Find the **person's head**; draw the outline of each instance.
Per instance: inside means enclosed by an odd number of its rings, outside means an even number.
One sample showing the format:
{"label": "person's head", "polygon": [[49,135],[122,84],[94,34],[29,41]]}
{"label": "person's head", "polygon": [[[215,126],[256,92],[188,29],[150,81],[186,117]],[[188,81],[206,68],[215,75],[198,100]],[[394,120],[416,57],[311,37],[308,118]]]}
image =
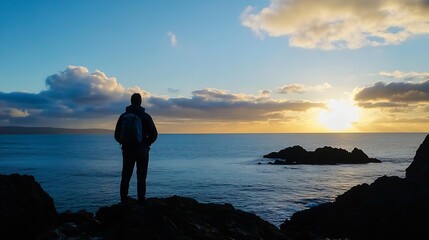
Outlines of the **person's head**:
{"label": "person's head", "polygon": [[138,93],[134,93],[133,95],[132,93],[131,100],[131,104],[134,105],[140,106],[142,102],[142,99],[140,94]]}

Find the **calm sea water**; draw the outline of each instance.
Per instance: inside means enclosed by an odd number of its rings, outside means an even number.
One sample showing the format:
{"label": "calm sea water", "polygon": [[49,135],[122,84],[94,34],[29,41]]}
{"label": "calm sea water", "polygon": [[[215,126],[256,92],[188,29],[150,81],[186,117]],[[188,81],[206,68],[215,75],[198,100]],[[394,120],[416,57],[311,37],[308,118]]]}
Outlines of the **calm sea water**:
{"label": "calm sea water", "polygon": [[[411,162],[419,145],[423,142],[426,134],[420,133],[390,133],[388,134],[235,134],[191,135],[161,134],[151,150],[148,177],[148,197],[165,197],[175,195],[191,197],[201,202],[230,203],[237,208],[257,214],[266,220],[278,226],[295,212],[322,203],[330,201],[355,185],[372,182],[383,175],[404,177],[406,169]],[[121,150],[111,135],[0,135],[0,173],[5,174],[13,173],[28,174],[35,176],[45,190],[53,197],[58,211],[85,209],[94,212],[101,206],[110,205],[119,202],[119,187],[121,167]],[[266,164],[269,160],[261,158],[265,154],[295,145],[300,145],[312,151],[319,147],[328,146],[343,148],[349,151],[356,147],[361,149],[370,156],[382,160],[382,164],[344,165],[321,166],[311,165],[275,166]],[[130,188],[130,195],[135,197],[136,182],[134,174]]]}

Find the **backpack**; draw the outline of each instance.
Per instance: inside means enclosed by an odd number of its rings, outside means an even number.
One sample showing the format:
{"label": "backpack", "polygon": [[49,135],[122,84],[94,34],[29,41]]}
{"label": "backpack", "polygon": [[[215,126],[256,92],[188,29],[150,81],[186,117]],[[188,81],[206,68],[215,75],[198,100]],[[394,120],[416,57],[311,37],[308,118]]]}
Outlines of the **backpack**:
{"label": "backpack", "polygon": [[142,143],[142,122],[139,116],[133,113],[125,113],[122,117],[121,131],[120,138],[122,144],[129,145],[137,145],[141,143]]}

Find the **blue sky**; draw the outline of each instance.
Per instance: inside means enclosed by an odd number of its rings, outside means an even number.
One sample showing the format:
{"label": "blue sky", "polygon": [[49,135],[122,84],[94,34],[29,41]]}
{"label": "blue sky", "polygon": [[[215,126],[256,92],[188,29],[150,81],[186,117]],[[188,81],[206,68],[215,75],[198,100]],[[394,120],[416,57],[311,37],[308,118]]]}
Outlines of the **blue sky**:
{"label": "blue sky", "polygon": [[[0,125],[56,126],[80,128],[93,127],[112,128],[118,115],[129,102],[130,88],[144,93],[146,110],[158,121],[161,132],[285,132],[366,131],[426,131],[429,116],[427,104],[429,91],[426,87],[429,74],[429,5],[427,1],[393,1],[323,0],[315,2],[307,0],[267,1],[0,1],[0,91]],[[319,120],[326,111],[336,118],[356,112],[358,116],[350,120],[340,130]],[[83,101],[80,94],[95,94],[105,97],[105,104]],[[71,77],[64,82],[70,85],[59,89],[57,83],[45,84],[50,75],[52,79]],[[31,97],[46,100],[49,104],[37,107],[24,99]],[[105,75],[94,92],[93,74],[98,71]],[[45,97],[54,95],[71,97],[62,103]],[[376,89],[380,95],[372,94],[370,98],[363,92],[357,97],[357,92]],[[342,101],[344,106],[336,109],[328,104],[333,101]],[[111,110],[96,115],[91,111],[94,107]]]}

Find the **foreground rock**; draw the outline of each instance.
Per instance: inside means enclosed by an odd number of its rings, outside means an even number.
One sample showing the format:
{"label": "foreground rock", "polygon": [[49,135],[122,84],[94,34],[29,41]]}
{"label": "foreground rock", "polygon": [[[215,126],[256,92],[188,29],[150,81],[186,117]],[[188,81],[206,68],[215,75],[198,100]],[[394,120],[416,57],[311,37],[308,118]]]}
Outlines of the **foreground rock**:
{"label": "foreground rock", "polygon": [[53,200],[40,186],[32,176],[14,174],[12,175],[0,175],[0,239],[50,239],[119,239],[123,240],[132,239],[200,239],[273,240],[287,239],[279,229],[256,215],[236,209],[231,204],[206,204],[200,203],[193,199],[175,196],[167,198],[149,198],[144,205],[138,205],[136,201],[132,200],[127,204],[119,204],[100,208],[95,214],[85,211],[72,212],[68,211],[58,214],[55,208]]}
{"label": "foreground rock", "polygon": [[415,181],[426,184],[429,184],[429,139],[428,135],[418,149],[412,163],[410,165],[406,170],[406,178],[410,180],[411,181]]}
{"label": "foreground rock", "polygon": [[41,187],[35,180],[33,176],[13,174],[11,175],[0,175],[0,239],[33,239],[45,233],[55,225],[57,214],[53,200]]}
{"label": "foreground rock", "polygon": [[294,147],[289,147],[279,151],[280,152],[273,152],[262,157],[267,158],[271,158],[282,159],[284,160],[277,160],[271,164],[283,165],[300,164],[353,164],[376,163],[380,163],[381,161],[377,159],[373,158],[369,158],[362,150],[355,148],[350,153],[346,150],[339,148],[335,148],[327,146],[321,148],[317,148],[314,152],[306,150],[300,146],[292,146]]}
{"label": "foreground rock", "polygon": [[428,180],[429,150],[429,134],[417,151],[412,164],[407,170],[406,178],[392,177],[385,176],[378,179],[371,184],[363,184],[353,187],[342,195],[338,196],[334,202],[324,204],[293,214],[290,220],[285,220],[280,229],[287,235],[296,239],[318,239],[322,238],[351,239],[427,239],[427,232],[429,212],[429,187]]}
{"label": "foreground rock", "polygon": [[127,205],[115,205],[99,209],[96,216],[104,228],[104,236],[108,239],[154,239],[244,239],[248,240],[255,239],[265,239],[269,240],[282,239],[286,239],[279,229],[255,215],[250,213],[235,209],[232,205],[206,204],[199,203],[193,199],[174,196],[169,198],[161,199],[156,198],[148,199],[144,206],[139,206],[134,203]]}

